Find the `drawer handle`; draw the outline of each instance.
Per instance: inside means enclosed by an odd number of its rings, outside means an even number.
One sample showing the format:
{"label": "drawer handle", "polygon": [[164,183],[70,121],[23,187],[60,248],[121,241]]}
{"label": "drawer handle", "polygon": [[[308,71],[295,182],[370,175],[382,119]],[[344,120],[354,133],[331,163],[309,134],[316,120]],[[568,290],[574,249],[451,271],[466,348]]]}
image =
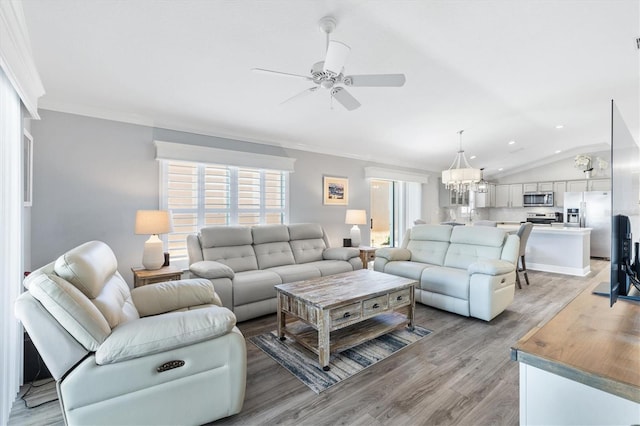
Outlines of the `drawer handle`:
{"label": "drawer handle", "polygon": [[181,367],[185,365],[185,361],[181,360],[173,360],[175,361],[170,361],[165,363],[158,367],[157,368],[157,372],[159,373],[167,371],[173,369]]}
{"label": "drawer handle", "polygon": [[381,306],[377,303],[373,303],[375,304],[371,307],[374,309],[377,309]]}
{"label": "drawer handle", "polygon": [[352,315],[348,312],[346,312],[345,314],[344,312],[343,318],[348,318]]}
{"label": "drawer handle", "polygon": [[399,301],[400,301],[404,298],[401,296],[397,296],[396,300]]}

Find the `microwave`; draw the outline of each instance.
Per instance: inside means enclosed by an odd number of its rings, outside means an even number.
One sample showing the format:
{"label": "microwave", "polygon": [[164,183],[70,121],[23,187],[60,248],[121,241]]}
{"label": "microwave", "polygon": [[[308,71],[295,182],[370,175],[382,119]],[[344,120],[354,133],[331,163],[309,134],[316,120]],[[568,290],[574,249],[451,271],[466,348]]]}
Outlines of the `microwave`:
{"label": "microwave", "polygon": [[528,192],[523,194],[523,207],[554,207],[554,199],[553,192]]}

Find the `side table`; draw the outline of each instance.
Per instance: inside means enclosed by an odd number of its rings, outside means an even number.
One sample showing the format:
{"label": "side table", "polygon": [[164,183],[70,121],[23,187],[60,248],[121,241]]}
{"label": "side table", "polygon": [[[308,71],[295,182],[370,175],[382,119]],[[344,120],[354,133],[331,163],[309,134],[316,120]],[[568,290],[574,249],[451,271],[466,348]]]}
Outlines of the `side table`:
{"label": "side table", "polygon": [[134,287],[138,287],[154,283],[175,280],[180,280],[183,272],[180,268],[169,265],[156,270],[149,270],[139,267],[131,268],[134,276]]}
{"label": "side table", "polygon": [[369,262],[375,260],[375,253],[378,248],[377,247],[363,246],[359,246],[358,248],[360,251],[360,257],[363,264],[363,269],[368,269],[368,266]]}

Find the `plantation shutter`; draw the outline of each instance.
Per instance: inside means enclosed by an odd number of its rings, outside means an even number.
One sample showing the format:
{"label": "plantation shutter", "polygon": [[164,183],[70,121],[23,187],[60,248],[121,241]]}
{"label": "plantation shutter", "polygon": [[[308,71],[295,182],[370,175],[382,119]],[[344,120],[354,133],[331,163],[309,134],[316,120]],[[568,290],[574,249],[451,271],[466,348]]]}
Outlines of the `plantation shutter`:
{"label": "plantation shutter", "polygon": [[219,225],[250,225],[286,223],[288,216],[288,171],[266,170],[219,165],[162,160],[161,195],[161,207],[171,211],[173,219],[173,231],[165,236],[172,263],[183,268],[188,268],[188,256],[186,242],[187,235],[198,233],[201,227]]}

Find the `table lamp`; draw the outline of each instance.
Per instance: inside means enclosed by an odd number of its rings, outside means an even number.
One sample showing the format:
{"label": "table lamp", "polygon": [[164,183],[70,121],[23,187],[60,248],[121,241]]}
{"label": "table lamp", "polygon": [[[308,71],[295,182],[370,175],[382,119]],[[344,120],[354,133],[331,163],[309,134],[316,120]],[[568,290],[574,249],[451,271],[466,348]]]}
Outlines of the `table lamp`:
{"label": "table lamp", "polygon": [[352,246],[357,247],[361,244],[361,234],[360,229],[358,225],[366,224],[366,210],[346,210],[346,216],[345,223],[353,226],[350,231]]}
{"label": "table lamp", "polygon": [[158,238],[158,234],[167,233],[172,230],[171,217],[169,211],[155,210],[138,210],[136,213],[135,234],[150,235],[149,239],[145,242],[142,261],[143,266],[148,270],[156,270],[161,268],[164,263],[164,257],[163,242]]}

